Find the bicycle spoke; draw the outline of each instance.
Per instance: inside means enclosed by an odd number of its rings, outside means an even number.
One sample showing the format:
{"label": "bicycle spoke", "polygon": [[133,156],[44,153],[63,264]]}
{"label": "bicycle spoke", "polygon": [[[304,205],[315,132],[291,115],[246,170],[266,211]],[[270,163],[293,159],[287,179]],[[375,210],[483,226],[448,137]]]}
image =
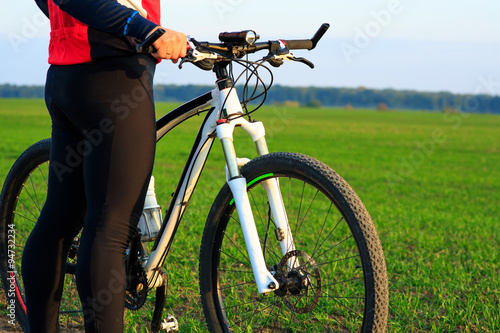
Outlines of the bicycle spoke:
{"label": "bicycle spoke", "polygon": [[298,231],[298,224],[300,220],[300,216],[302,205],[302,204],[304,197],[304,193],[306,184],[307,183],[303,182],[302,186],[301,197],[300,195],[299,205],[297,213],[297,217],[296,222],[294,233],[295,235]]}
{"label": "bicycle spoke", "polygon": [[324,287],[328,287],[340,284],[344,284],[344,283],[360,280],[364,279],[361,277],[356,277],[351,279],[340,281],[334,282],[330,284],[324,285],[322,286]]}
{"label": "bicycle spoke", "polygon": [[350,239],[354,236],[350,235],[341,241],[335,244],[331,247],[325,251],[320,254],[315,256],[315,258],[319,258],[321,257],[343,243],[349,239]]}
{"label": "bicycle spoke", "polygon": [[24,208],[24,210],[25,210],[32,215],[35,220],[36,221],[38,217],[32,210],[33,209],[29,208],[23,200],[19,200],[21,204]]}
{"label": "bicycle spoke", "polygon": [[358,318],[362,319],[362,315],[359,314],[355,312],[350,308],[338,301],[340,299],[359,299],[361,300],[365,298],[342,297],[338,297],[328,296],[328,298],[333,300],[338,304],[347,310],[353,315]]}
{"label": "bicycle spoke", "polygon": [[[230,241],[230,242],[237,251],[237,252],[241,254],[244,259],[246,259],[246,266],[245,263],[241,263],[243,264],[247,267],[251,268],[251,264],[247,255],[243,250],[241,250],[239,246],[235,244],[235,243],[225,232],[224,234],[224,238]],[[241,260],[239,260],[232,255],[228,253],[221,250],[221,253],[225,253],[224,254],[238,262],[241,262]]]}
{"label": "bicycle spoke", "polygon": [[256,283],[253,281],[249,282],[240,283],[224,287],[219,287],[218,289],[222,291],[224,290],[231,289],[235,289],[233,288],[249,285]]}
{"label": "bicycle spoke", "polygon": [[[253,190],[252,192],[249,192],[249,198],[251,198],[252,202],[252,207],[254,207],[253,214],[254,212],[254,218],[256,221],[259,220],[264,223],[264,219],[265,220],[262,216],[261,210],[258,207],[261,205],[257,203],[255,197]],[[261,195],[260,195],[263,207],[262,211],[265,211],[265,206],[267,205],[266,200],[265,191],[261,191]],[[255,212],[257,212],[257,216],[255,216]]]}
{"label": "bicycle spoke", "polygon": [[38,170],[42,178],[43,182],[45,186],[48,186],[48,175],[49,161],[48,163],[47,161],[46,166],[47,171],[42,170],[41,165],[37,166],[37,170]]}
{"label": "bicycle spoke", "polygon": [[353,258],[359,257],[359,255],[353,255],[355,256],[346,257],[338,259],[333,260],[319,264],[317,265],[319,266],[331,264],[337,262],[348,260],[352,259]]}
{"label": "bicycle spoke", "polygon": [[336,225],[330,232],[320,246],[318,246],[322,234],[329,217],[331,209],[333,205],[332,203],[331,203],[327,213],[324,219],[323,218],[323,223],[321,227],[321,229],[318,235],[316,244],[315,244],[312,256],[314,257],[314,255],[319,247],[324,244],[324,243],[328,237],[332,234],[336,227]]}
{"label": "bicycle spoke", "polygon": [[253,271],[251,270],[241,270],[225,269],[219,269],[220,272],[229,273],[233,272],[234,273],[242,273],[253,274]]}
{"label": "bicycle spoke", "polygon": [[[26,187],[26,191],[32,200],[38,210],[39,213],[41,210],[42,205],[40,204],[38,199],[36,195],[36,191],[35,186],[33,182],[33,179],[30,174],[29,179],[29,180],[31,184],[31,188],[33,189],[34,195],[35,200],[33,200],[33,198],[30,193]],[[24,185],[23,186],[24,188]]]}
{"label": "bicycle spoke", "polygon": [[[256,315],[261,313],[270,308],[273,305],[269,305],[259,310],[258,306],[255,306],[252,314],[248,316],[245,317],[238,322],[235,323],[238,324],[246,321],[251,317],[257,316]],[[262,304],[260,301],[259,304]]]}
{"label": "bicycle spoke", "polygon": [[301,221],[299,226],[298,227],[295,232],[297,232],[298,233],[300,228],[301,228],[304,222],[305,221],[310,210],[319,192],[319,190],[317,190],[313,198],[312,198],[308,208],[307,208]]}
{"label": "bicycle spoke", "polygon": [[[36,220],[34,220],[30,218],[29,218],[26,216],[20,214],[16,212],[15,211],[15,216],[18,216],[23,219],[30,222],[34,225],[36,222]],[[36,216],[35,217],[36,219]]]}

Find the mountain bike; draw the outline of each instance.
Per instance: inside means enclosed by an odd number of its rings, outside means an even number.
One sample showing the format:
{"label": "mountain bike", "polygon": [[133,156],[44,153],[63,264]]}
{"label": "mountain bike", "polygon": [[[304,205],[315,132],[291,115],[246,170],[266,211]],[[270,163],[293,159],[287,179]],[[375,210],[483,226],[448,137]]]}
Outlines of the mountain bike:
{"label": "mountain bike", "polygon": [[[287,59],[315,67],[309,60],[295,56],[290,50],[313,50],[330,25],[324,23],[312,39],[257,42],[259,36],[253,31],[221,33],[217,44],[189,39],[190,50],[178,67],[191,63],[205,70],[212,70],[217,78],[214,89],[176,108],[157,120],[157,143],[173,129],[194,116],[204,115],[199,131],[165,215],[157,203],[152,182],[146,199],[144,212],[125,257],[127,281],[125,321],[128,332],[152,332],[181,330],[175,317],[163,314],[167,293],[167,275],[165,263],[175,235],[209,155],[213,142],[218,138],[224,154],[226,179],[208,214],[201,242],[199,265],[199,284],[201,301],[208,331],[214,332],[381,332],[386,330],[388,311],[388,283],[384,256],[380,241],[370,216],[362,202],[347,182],[330,167],[314,158],[297,153],[280,152],[270,153],[267,147],[263,122],[252,119],[253,114],[262,104],[270,87],[259,76],[258,69],[269,70],[264,63],[279,67]],[[50,138],[33,144],[19,157],[8,174],[0,197],[0,270],[8,306],[8,315],[15,318],[22,329],[27,330],[27,324],[20,264],[24,243],[35,223],[45,199],[50,148]],[[78,259],[79,237],[75,237],[68,255],[64,290],[60,313],[61,331],[83,332],[83,316],[78,299],[75,283],[75,263]],[[258,157],[252,160],[238,157],[233,141],[233,131],[239,127],[253,139]],[[138,52],[146,52],[161,31],[139,46]],[[266,50],[268,54],[258,61],[249,61],[247,55]],[[235,83],[242,77],[246,80],[241,101]],[[247,76],[234,77],[233,65],[242,65]],[[256,88],[250,88],[250,79],[256,79]]]}

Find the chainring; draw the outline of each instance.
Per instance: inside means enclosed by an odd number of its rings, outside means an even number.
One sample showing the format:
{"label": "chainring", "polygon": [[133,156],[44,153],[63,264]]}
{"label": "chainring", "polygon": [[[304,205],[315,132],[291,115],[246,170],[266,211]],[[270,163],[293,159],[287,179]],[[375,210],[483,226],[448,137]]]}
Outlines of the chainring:
{"label": "chainring", "polygon": [[[139,310],[145,303],[147,296],[148,291],[147,286],[148,286],[146,276],[141,266],[141,271],[138,277],[136,277],[136,282],[131,284],[131,286],[126,290],[125,297],[125,305],[127,309],[134,311]],[[138,288],[138,286],[142,286],[142,288]]]}
{"label": "chainring", "polygon": [[[141,255],[141,251],[132,245],[125,259],[127,269],[126,274],[126,280],[125,305],[127,309],[134,311],[140,309],[144,305],[147,298],[148,288],[147,277],[140,259]],[[134,240],[138,241],[139,237]],[[136,252],[132,249],[137,249]]]}

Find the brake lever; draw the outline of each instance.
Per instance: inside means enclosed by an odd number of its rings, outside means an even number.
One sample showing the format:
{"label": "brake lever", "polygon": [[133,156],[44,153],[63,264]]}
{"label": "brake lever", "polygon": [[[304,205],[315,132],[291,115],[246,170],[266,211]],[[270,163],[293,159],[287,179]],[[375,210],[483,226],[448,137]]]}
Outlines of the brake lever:
{"label": "brake lever", "polygon": [[181,60],[178,66],[179,69],[182,69],[184,62],[193,62],[197,59],[196,58],[193,54],[196,50],[196,47],[189,36],[187,36],[187,47],[186,56],[183,58]]}
{"label": "brake lever", "polygon": [[311,68],[312,69],[314,69],[314,65],[312,62],[305,58],[301,57],[296,57],[290,52],[287,53],[278,55],[276,54],[268,56],[264,59],[267,61],[273,66],[276,67],[280,67],[284,62],[284,60],[300,62],[305,64]]}
{"label": "brake lever", "polygon": [[183,58],[181,58],[181,62],[180,60],[178,67],[180,69],[182,69],[184,62],[194,62],[195,58],[190,55],[186,54],[187,55]]}
{"label": "brake lever", "polygon": [[300,62],[304,63],[312,69],[315,67],[313,63],[307,59],[302,57],[296,57],[292,56],[289,60]]}
{"label": "brake lever", "polygon": [[[186,57],[182,58],[178,66],[181,70],[184,62],[189,62],[194,64],[198,67],[204,70],[211,70],[213,65],[209,62],[217,59],[217,55],[212,53],[203,53],[198,50],[196,46],[197,42],[193,39],[188,37],[187,44],[187,48]],[[208,63],[204,61],[205,59]]]}

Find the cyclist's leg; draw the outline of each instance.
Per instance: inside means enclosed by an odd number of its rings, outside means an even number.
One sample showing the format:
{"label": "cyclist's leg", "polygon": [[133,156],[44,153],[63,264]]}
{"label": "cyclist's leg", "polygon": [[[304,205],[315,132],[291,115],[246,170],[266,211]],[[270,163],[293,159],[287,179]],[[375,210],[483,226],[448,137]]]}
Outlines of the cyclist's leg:
{"label": "cyclist's leg", "polygon": [[85,187],[87,192],[88,211],[82,236],[77,265],[77,283],[84,311],[87,332],[123,332],[123,319],[125,284],[124,257],[127,246],[140,217],[153,164],[155,144],[155,125],[153,103],[146,94],[147,90],[137,78],[130,78],[123,72],[117,78],[122,86],[123,96],[120,112],[112,112],[108,114],[101,132],[96,132],[91,136],[95,142],[103,141],[92,147],[92,153],[85,157],[84,170]]}
{"label": "cyclist's leg", "polygon": [[46,202],[42,210],[38,220],[25,245],[22,262],[22,274],[25,288],[28,317],[31,332],[58,332],[59,328],[58,319],[59,305],[61,297],[65,271],[66,257],[73,238],[82,226],[85,213],[85,195],[83,187],[82,166],[77,164],[67,168],[65,173],[61,174],[65,163],[66,155],[66,148],[75,146],[82,140],[82,136],[75,132],[74,128],[55,106],[51,111],[53,120],[48,190]]}
{"label": "cyclist's leg", "polygon": [[[79,66],[59,66],[58,71],[58,80],[54,80],[57,86],[46,88],[57,97],[62,109],[85,137],[75,145],[65,147],[65,164],[61,165],[62,171],[81,160],[87,207],[87,214],[78,257],[77,281],[86,319],[86,332],[121,332],[124,303],[124,274],[123,259],[128,242],[139,218],[154,158],[155,135],[154,108],[152,101],[152,74],[154,70],[154,61],[143,57],[117,58]],[[69,172],[62,176],[70,176]]]}

